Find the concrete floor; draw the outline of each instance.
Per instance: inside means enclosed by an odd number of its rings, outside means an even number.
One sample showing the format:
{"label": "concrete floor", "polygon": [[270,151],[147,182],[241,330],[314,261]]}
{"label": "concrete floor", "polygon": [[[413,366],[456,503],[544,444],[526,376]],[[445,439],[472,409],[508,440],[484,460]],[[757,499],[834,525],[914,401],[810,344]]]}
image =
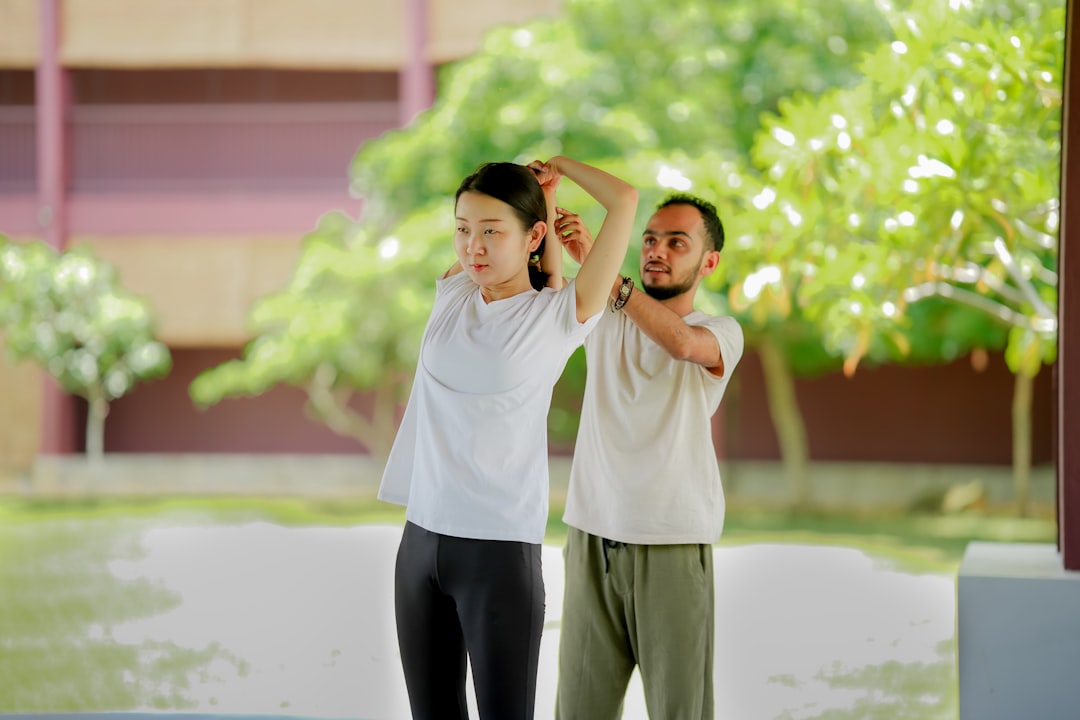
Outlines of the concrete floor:
{"label": "concrete floor", "polygon": [[[151,654],[165,642],[192,649],[217,648],[210,663],[188,678],[185,713],[399,720],[410,715],[397,651],[392,602],[392,573],[400,527],[291,528],[255,523],[229,526],[177,526],[148,528],[140,537],[138,559],[111,560],[110,571],[119,578],[149,580],[178,596],[179,605],[161,614],[96,630]],[[744,720],[807,720],[818,717],[905,717],[903,707],[948,705],[949,684],[954,682],[955,577],[897,571],[851,548],[792,545],[752,545],[715,549],[717,597],[716,660],[717,717]],[[547,597],[546,627],[541,647],[536,718],[553,718],[562,598],[562,549],[545,545],[543,557]],[[624,711],[626,720],[647,718],[640,685],[635,674]],[[926,670],[943,684],[927,689],[906,677]],[[871,706],[896,712],[866,715],[859,709]],[[131,711],[162,712],[158,706]]]}

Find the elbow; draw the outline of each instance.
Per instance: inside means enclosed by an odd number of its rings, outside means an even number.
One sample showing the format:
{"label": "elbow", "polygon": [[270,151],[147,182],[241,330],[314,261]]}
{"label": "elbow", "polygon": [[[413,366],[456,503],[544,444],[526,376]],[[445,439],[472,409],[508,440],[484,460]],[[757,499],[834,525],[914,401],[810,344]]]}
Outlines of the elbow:
{"label": "elbow", "polygon": [[668,344],[666,348],[670,356],[674,359],[680,361],[690,361],[693,357],[693,343],[688,339],[679,337],[674,339]]}
{"label": "elbow", "polygon": [[612,188],[607,200],[604,205],[608,212],[619,211],[636,211],[639,195],[638,190],[632,185],[620,180],[618,184]]}

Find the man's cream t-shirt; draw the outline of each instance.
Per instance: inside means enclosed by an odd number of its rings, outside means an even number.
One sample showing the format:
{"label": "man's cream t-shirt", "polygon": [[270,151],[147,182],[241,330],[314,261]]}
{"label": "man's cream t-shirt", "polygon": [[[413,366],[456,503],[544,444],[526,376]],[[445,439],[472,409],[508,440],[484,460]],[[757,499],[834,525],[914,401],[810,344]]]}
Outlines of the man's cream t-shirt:
{"label": "man's cream t-shirt", "polygon": [[639,544],[714,543],[723,529],[725,502],[713,440],[711,418],[717,410],[732,373],[743,353],[743,333],[735,319],[694,312],[683,318],[687,324],[706,327],[716,336],[724,363],[724,374],[721,378],[696,363],[675,360],[622,313],[606,313],[586,340],[587,382],[563,519],[568,525],[611,540]]}

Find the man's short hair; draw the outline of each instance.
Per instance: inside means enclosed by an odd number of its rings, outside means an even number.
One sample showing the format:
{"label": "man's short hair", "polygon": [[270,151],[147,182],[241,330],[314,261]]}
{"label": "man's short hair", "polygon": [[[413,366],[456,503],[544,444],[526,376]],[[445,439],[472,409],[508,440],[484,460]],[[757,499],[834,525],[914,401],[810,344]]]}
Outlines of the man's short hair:
{"label": "man's short hair", "polygon": [[674,193],[665,198],[655,209],[659,210],[670,205],[687,205],[696,208],[701,215],[704,222],[706,233],[706,240],[709,246],[706,250],[722,251],[725,237],[723,225],[720,220],[715,205],[699,197],[685,193]]}

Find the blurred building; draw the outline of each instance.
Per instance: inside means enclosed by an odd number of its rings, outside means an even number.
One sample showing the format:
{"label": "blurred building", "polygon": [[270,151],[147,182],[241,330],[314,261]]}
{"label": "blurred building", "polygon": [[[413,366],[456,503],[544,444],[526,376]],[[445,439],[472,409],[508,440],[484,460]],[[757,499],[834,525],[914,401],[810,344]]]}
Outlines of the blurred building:
{"label": "blurred building", "polygon": [[[204,413],[193,407],[186,391],[196,374],[238,355],[248,336],[244,323],[253,300],[286,284],[303,236],[327,210],[360,213],[362,200],[348,196],[348,166],[360,143],[405,123],[432,101],[434,68],[476,50],[490,27],[558,13],[557,0],[0,0],[0,231],[17,239],[42,239],[59,248],[86,242],[118,268],[125,287],[150,299],[159,319],[160,338],[171,347],[175,366],[168,378],[146,384],[114,404],[106,426],[109,452],[362,452],[364,448],[304,416],[301,392],[279,387],[257,398],[228,400]],[[817,459],[1009,463],[1011,378],[1000,355],[983,363],[961,362],[930,368],[892,367],[798,381],[796,387],[806,418],[812,455]],[[36,453],[79,452],[85,408],[33,368],[0,362],[0,467],[27,467]],[[728,456],[759,459],[777,458],[759,360],[751,354],[745,359],[717,428]],[[1034,461],[1050,460],[1050,384],[1047,370],[1036,385]]]}
{"label": "blurred building", "polygon": [[[107,424],[107,451],[357,451],[358,446],[303,417],[301,393],[282,389],[199,413],[187,398],[187,385],[199,372],[237,355],[246,339],[245,320],[253,300],[286,284],[303,236],[323,213],[337,209],[358,216],[362,201],[348,195],[348,166],[362,142],[403,124],[433,101],[433,69],[477,50],[488,28],[557,12],[559,0],[139,0],[0,0],[0,231],[17,239],[43,239],[60,248],[84,242],[116,266],[126,287],[151,299],[176,365],[168,379],[145,385],[115,404]],[[0,455],[10,465],[27,465],[37,450],[65,453],[81,448],[82,403],[63,396],[33,368],[0,363]]]}

